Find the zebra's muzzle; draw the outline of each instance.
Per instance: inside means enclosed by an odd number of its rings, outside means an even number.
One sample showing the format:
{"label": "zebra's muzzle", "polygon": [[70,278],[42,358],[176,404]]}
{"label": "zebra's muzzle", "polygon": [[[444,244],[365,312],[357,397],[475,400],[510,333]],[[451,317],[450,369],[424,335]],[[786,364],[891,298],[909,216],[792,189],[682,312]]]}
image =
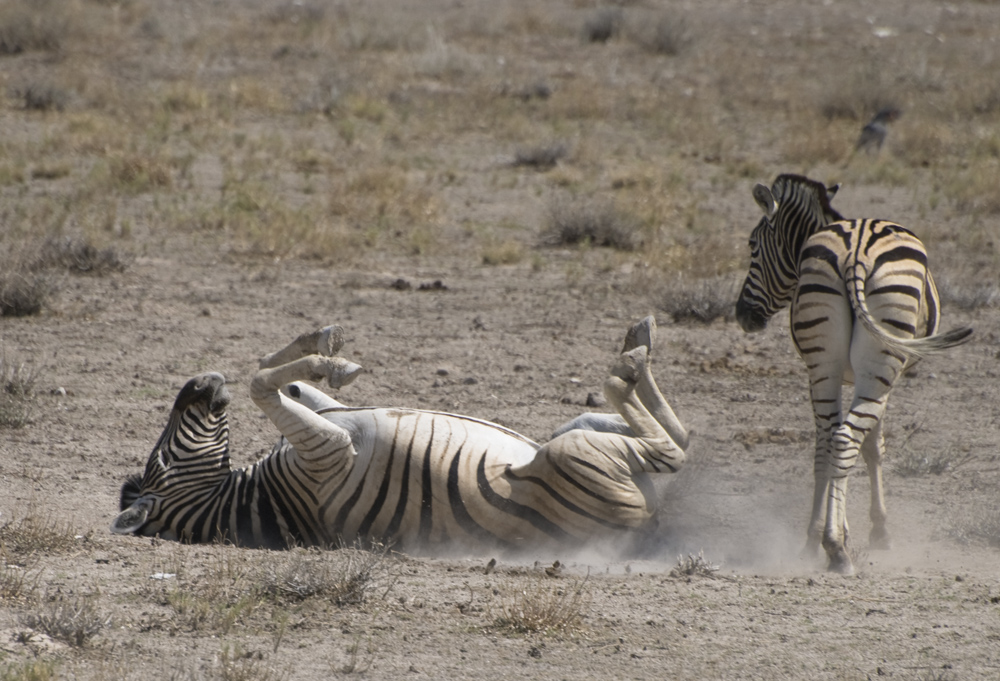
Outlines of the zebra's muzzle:
{"label": "zebra's muzzle", "polygon": [[744,332],[750,333],[759,332],[765,328],[769,320],[769,316],[759,307],[747,302],[746,297],[742,297],[737,301],[735,315],[737,320]]}
{"label": "zebra's muzzle", "polygon": [[175,401],[174,410],[182,412],[192,405],[200,402],[206,405],[212,414],[218,414],[225,410],[232,399],[225,385],[225,379],[223,375],[215,372],[200,375],[189,380],[181,390]]}

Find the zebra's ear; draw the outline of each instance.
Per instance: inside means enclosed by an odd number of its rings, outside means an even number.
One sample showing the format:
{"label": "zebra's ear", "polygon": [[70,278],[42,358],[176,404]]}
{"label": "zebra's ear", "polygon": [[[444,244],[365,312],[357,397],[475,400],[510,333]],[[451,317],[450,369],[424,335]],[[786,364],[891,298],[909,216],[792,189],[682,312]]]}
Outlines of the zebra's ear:
{"label": "zebra's ear", "polygon": [[827,196],[828,200],[832,200],[841,187],[841,182],[833,185],[826,188]]}
{"label": "zebra's ear", "polygon": [[767,218],[771,218],[777,210],[777,204],[769,188],[765,185],[759,183],[754,186],[752,191],[753,197],[756,202],[761,208]]}
{"label": "zebra's ear", "polygon": [[114,534],[133,534],[143,526],[147,520],[150,508],[149,502],[143,500],[139,500],[134,503],[127,509],[123,511],[115,518],[110,527],[110,531]]}

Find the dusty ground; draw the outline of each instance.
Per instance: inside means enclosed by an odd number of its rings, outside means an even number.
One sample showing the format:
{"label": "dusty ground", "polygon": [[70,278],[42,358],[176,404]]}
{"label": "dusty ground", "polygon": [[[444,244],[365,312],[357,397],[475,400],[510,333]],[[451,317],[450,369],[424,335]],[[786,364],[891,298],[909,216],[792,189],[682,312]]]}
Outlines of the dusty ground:
{"label": "dusty ground", "polygon": [[[434,168],[438,245],[414,254],[383,241],[343,258],[274,257],[227,233],[175,228],[157,214],[171,199],[128,196],[118,210],[131,216],[131,236],[111,245],[135,255],[126,271],[101,277],[61,274],[58,291],[39,315],[0,318],[2,349],[39,370],[38,405],[25,428],[0,431],[0,523],[11,533],[32,518],[57,538],[40,551],[3,547],[5,586],[23,574],[36,588],[7,589],[0,607],[0,678],[318,678],[355,674],[376,678],[811,678],[992,679],[1000,675],[1000,400],[1000,309],[994,304],[945,307],[945,327],[970,323],[977,331],[969,344],[924,361],[899,384],[889,405],[887,483],[892,551],[866,551],[868,482],[861,467],[852,479],[849,514],[859,575],[849,578],[827,575],[820,561],[799,559],[811,490],[812,421],[803,372],[781,315],[760,336],[745,336],[731,319],[677,324],[666,311],[671,279],[636,273],[667,265],[596,248],[537,248],[549,191],[570,184],[611,186],[623,159],[600,168],[598,143],[582,140],[554,177],[504,165],[513,144],[493,138],[486,124],[468,124],[453,136],[405,137],[409,162]],[[442,558],[385,556],[364,603],[340,605],[319,595],[294,602],[260,598],[251,585],[261,566],[283,565],[286,557],[228,547],[193,547],[108,534],[121,482],[143,466],[178,388],[193,374],[216,369],[232,380],[233,463],[244,466],[268,451],[277,433],[251,403],[246,390],[258,357],[317,326],[339,322],[349,331],[345,354],[367,370],[339,399],[358,406],[390,404],[452,411],[493,420],[538,439],[583,410],[589,393],[597,392],[628,324],[655,313],[661,328],[654,369],[661,387],[693,434],[687,469],[661,484],[665,500],[660,536],[639,556],[550,555],[486,570],[488,556]],[[657,78],[751,90],[712,73],[711,46],[733,45],[742,21],[770,37],[749,51],[820,58],[837,46],[815,34],[815,51],[792,30],[849,25],[865,36],[885,22],[907,36],[930,26],[945,40],[974,40],[982,68],[996,68],[996,5],[899,3],[899,13],[870,19],[861,5],[788,7],[792,21],[783,24],[770,3],[688,14],[700,71],[673,73],[672,62],[657,61]],[[685,180],[671,189],[679,207],[710,226],[678,240],[703,257],[738,260],[757,213],[748,189],[784,170],[817,172],[822,179],[842,180],[834,163],[791,164],[769,143],[768,104],[751,125],[730,111],[713,123],[743,131],[713,138],[719,149],[683,153]],[[928,224],[929,241],[940,253],[939,281],[996,280],[997,215],[924,197],[941,189],[920,162],[854,172],[836,204],[850,216],[875,211],[907,224]],[[577,63],[571,55],[585,44],[577,33],[510,46],[490,24],[465,45],[492,60],[491,41],[532,56],[558,84],[573,80],[566,73],[607,67],[601,56]],[[82,647],[51,639],[32,618],[59,603],[87,604],[100,626]],[[561,605],[577,618],[563,630],[516,633],[501,621],[526,603]],[[168,195],[218,192],[222,163],[208,152],[195,157]],[[65,112],[26,112],[9,102],[2,119],[22,143],[52,134]],[[484,265],[479,229],[500,224],[499,242],[512,237],[530,254],[508,264]],[[5,190],[7,198],[55,195],[80,181],[74,171],[53,181],[31,176]],[[227,134],[250,134],[288,123],[256,111],[226,119]],[[268,3],[216,3],[203,31],[234,16],[247,22]],[[3,56],[6,81],[50,67],[44,55]],[[176,12],[143,7],[165,34],[191,29],[191,7]],[[648,58],[623,39],[606,47],[623,65],[621,79],[640,78],[624,66]],[[680,556],[698,556],[721,569],[709,574],[672,575]],[[133,46],[114,77],[131,87],[143,51]],[[210,67],[240,74],[240,54],[224,53]],[[643,154],[641,122],[634,137],[609,154]],[[581,24],[591,7],[580,3],[554,9]],[[297,78],[319,77],[320,64],[300,55]],[[323,140],[330,132],[312,118],[294,124]],[[790,127],[786,92],[776,92],[779,124]],[[448,5],[446,30],[464,25],[462,7]],[[715,153],[737,157],[734,169],[720,173]],[[744,263],[717,272],[736,285]],[[557,578],[541,571],[556,559],[566,566]],[[911,104],[920,98],[903,84],[894,91]],[[504,5],[504,21],[527,9]],[[883,175],[901,168],[907,176],[888,182]],[[701,236],[715,244],[704,250],[691,247]],[[978,237],[948,235],[973,227]]]}

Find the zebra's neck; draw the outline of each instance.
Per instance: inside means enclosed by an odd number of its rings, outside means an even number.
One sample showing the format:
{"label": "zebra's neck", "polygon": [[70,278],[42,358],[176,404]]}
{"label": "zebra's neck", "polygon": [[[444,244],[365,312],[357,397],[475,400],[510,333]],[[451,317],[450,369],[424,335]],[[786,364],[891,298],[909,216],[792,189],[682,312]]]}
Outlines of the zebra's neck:
{"label": "zebra's neck", "polygon": [[[328,538],[315,536],[316,521],[276,491],[283,488],[275,481],[283,467],[279,461],[290,455],[291,447],[283,440],[263,459],[247,467],[235,470],[217,471],[214,475],[179,477],[173,479],[161,498],[155,515],[143,533],[193,543],[224,542],[250,548],[284,549],[296,544],[323,545],[331,543]],[[229,469],[227,455],[225,469]]]}

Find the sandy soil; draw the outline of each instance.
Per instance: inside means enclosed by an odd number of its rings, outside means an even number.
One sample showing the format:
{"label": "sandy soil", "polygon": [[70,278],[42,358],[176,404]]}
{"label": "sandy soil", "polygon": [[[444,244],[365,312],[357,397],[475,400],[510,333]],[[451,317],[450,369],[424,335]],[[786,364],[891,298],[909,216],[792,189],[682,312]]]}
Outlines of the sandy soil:
{"label": "sandy soil", "polygon": [[[848,578],[826,574],[819,558],[800,558],[811,491],[812,421],[804,373],[788,337],[786,314],[759,335],[746,336],[731,319],[704,325],[673,323],[654,296],[635,289],[631,264],[609,267],[598,251],[546,249],[544,268],[528,262],[488,267],[467,254],[375,255],[350,265],[243,258],[185,235],[170,235],[143,252],[124,273],[103,277],[67,276],[53,307],[39,316],[0,319],[3,348],[40,368],[43,396],[29,426],[0,433],[0,525],[30,515],[48,519],[75,539],[20,566],[40,580],[34,602],[0,601],[0,663],[12,674],[30,661],[55,660],[58,678],[318,678],[353,674],[375,678],[633,678],[993,679],[1000,676],[1000,550],[973,537],[999,514],[1000,309],[945,310],[945,326],[972,324],[972,342],[921,363],[900,382],[889,405],[887,487],[893,550],[867,551],[868,482],[862,465],[851,478],[849,515],[858,574]],[[647,314],[658,314],[661,339],[653,367],[661,388],[693,433],[687,469],[658,483],[665,498],[660,531],[640,555],[610,556],[597,547],[582,555],[547,554],[486,569],[490,557],[384,557],[376,586],[361,605],[341,605],[319,597],[281,606],[262,604],[230,625],[182,611],[176,594],[218,588],[226,604],[259,565],[284,559],[262,551],[188,546],[108,534],[124,476],[141,470],[179,388],[192,374],[220,370],[232,381],[233,464],[246,465],[266,453],[278,434],[248,399],[248,384],[258,357],[282,346],[299,333],[334,322],[348,329],[344,354],[367,371],[338,398],[355,405],[396,405],[458,412],[495,421],[541,440],[556,426],[586,409],[588,394],[597,393],[627,325]],[[107,625],[82,648],[31,633],[25,618],[59,601],[90,597]],[[528,593],[537,602],[578,593],[578,623],[564,631],[516,633],[496,623]],[[852,214],[874,205],[903,222],[916,218],[909,191],[872,185],[843,189],[841,209]],[[461,168],[472,177],[461,192],[480,193],[480,203],[452,201],[455,222],[508,209],[514,214],[534,199],[527,188],[494,196],[474,179],[478,160]],[[748,193],[755,176],[712,208],[747,234],[758,216]],[[698,556],[721,569],[710,574],[677,575],[678,556]],[[904,475],[925,458],[941,470]],[[554,578],[541,570],[557,559],[564,567]]]}

